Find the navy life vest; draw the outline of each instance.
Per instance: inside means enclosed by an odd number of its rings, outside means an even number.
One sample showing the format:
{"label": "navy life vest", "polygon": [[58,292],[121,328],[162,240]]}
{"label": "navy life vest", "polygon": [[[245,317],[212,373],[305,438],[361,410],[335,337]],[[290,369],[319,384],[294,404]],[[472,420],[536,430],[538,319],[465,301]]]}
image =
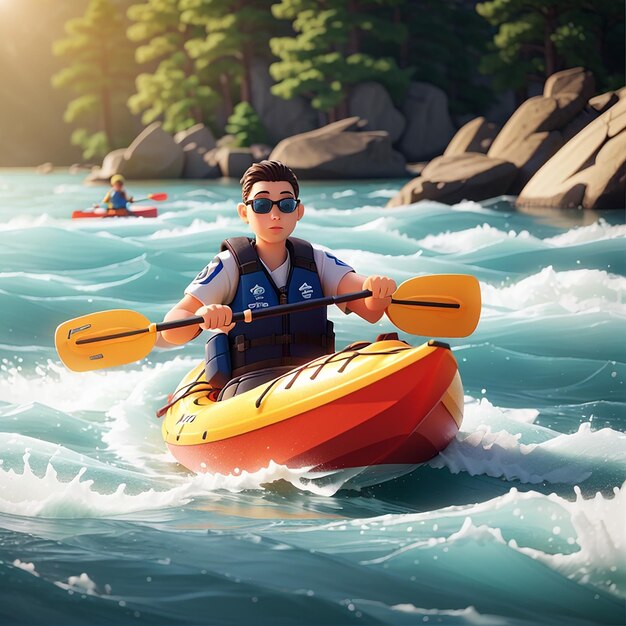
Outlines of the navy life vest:
{"label": "navy life vest", "polygon": [[[321,307],[312,310],[259,320],[250,323],[238,322],[228,334],[233,378],[256,370],[272,367],[300,365],[320,356],[334,353],[333,323],[327,320],[327,307]],[[259,257],[253,240],[243,237],[227,238],[220,249],[230,251],[239,268],[240,277],[235,297],[229,305],[234,312],[260,309],[287,303],[301,302],[324,297],[311,243],[295,238],[288,238],[286,245],[290,260],[290,269],[286,285],[279,290]]]}

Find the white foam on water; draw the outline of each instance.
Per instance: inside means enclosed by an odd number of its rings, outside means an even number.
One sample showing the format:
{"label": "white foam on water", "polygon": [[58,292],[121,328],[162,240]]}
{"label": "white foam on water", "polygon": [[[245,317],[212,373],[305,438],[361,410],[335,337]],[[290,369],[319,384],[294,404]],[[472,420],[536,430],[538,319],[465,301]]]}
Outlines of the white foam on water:
{"label": "white foam on water", "polygon": [[580,489],[576,488],[576,502],[562,500],[560,504],[569,514],[571,522],[576,532],[576,542],[581,549],[569,554],[558,553],[554,554],[529,547],[515,547],[522,553],[528,555],[568,578],[583,584],[590,584],[600,587],[621,598],[626,598],[626,483],[619,489],[614,489],[614,498],[607,498],[598,493],[592,499],[583,499]]}
{"label": "white foam on water", "polygon": [[195,500],[222,490],[237,493],[248,490],[260,490],[278,481],[286,481],[301,491],[323,496],[332,496],[340,489],[343,483],[326,483],[321,486],[310,480],[309,468],[293,469],[271,462],[264,468],[252,473],[243,471],[227,475],[217,474],[169,474],[168,481],[173,487],[164,490],[150,489],[133,494],[129,493],[124,482],[117,484],[112,492],[103,493],[96,488],[93,480],[83,479],[87,468],[83,467],[69,480],[61,480],[54,466],[54,459],[48,463],[43,475],[36,474],[30,464],[30,455],[27,451],[23,456],[24,464],[22,472],[0,467],[0,513],[33,517],[58,518],[86,518],[119,516],[160,509],[179,508]]}
{"label": "white foam on water", "polygon": [[[555,271],[551,265],[507,287],[496,287],[489,284],[481,283],[481,293],[484,306],[513,311],[523,311],[524,316],[535,314],[544,314],[546,306],[553,311],[564,311],[570,313],[577,313],[585,311],[600,311],[626,314],[626,277],[614,275],[602,270],[585,269],[566,271]],[[532,313],[528,309],[532,307],[544,307]]]}
{"label": "white foam on water", "polygon": [[219,214],[213,221],[207,221],[196,217],[190,224],[171,228],[162,228],[146,236],[145,239],[150,240],[160,240],[164,239],[185,237],[190,235],[223,229],[234,226],[241,228],[241,222],[238,216],[228,217]]}
{"label": "white foam on water", "polygon": [[[623,529],[626,516],[626,481],[609,496],[598,493],[593,497],[585,498],[578,487],[574,487],[575,499],[569,500],[554,494],[546,495],[532,491],[522,493],[514,488],[504,495],[476,504],[446,507],[438,510],[412,514],[389,514],[380,517],[328,523],[316,530],[343,529],[350,527],[356,530],[366,528],[370,543],[377,537],[384,538],[392,550],[384,555],[362,563],[366,565],[383,563],[416,550],[447,551],[456,546],[499,544],[538,561],[563,576],[583,584],[590,584],[621,598],[626,598],[626,534]],[[398,541],[389,542],[401,536],[407,537],[406,531],[425,528],[423,538],[397,547]],[[547,538],[546,520],[553,524],[552,537],[561,537],[568,548],[564,551],[555,550],[556,545]],[[521,525],[522,540],[504,539],[502,528],[510,535]],[[455,522],[459,525],[457,530],[437,533],[439,526],[448,527]],[[380,529],[397,532],[392,536],[388,532],[381,536]],[[542,532],[525,532],[536,528]],[[427,530],[432,528],[435,535]]]}
{"label": "white foam on water", "polygon": [[[588,226],[574,228],[559,235],[542,239],[532,236],[527,230],[514,231],[516,230],[503,231],[487,223],[459,231],[450,231],[429,235],[420,240],[419,244],[426,249],[444,254],[451,254],[469,252],[503,242],[515,242],[540,249],[569,247],[592,242],[626,237],[626,225],[609,225],[603,219]],[[465,208],[457,204],[457,209]]]}
{"label": "white foam on water", "polygon": [[[478,626],[502,626],[502,619],[503,618],[479,613],[472,605],[462,609],[427,609],[416,606],[410,603],[395,604],[390,607],[393,611],[413,615],[421,618],[422,623],[429,623],[431,616],[434,623],[456,623],[457,618],[461,624],[470,624]],[[443,620],[440,618],[448,618]]]}
{"label": "white foam on water", "polygon": [[126,397],[146,376],[146,367],[135,369],[82,372],[78,373],[67,370],[64,366],[49,360],[46,366],[39,366],[34,375],[26,375],[15,367],[8,368],[5,375],[0,378],[0,400],[8,403],[25,405],[36,402],[64,412],[97,410],[106,411],[117,398]]}
{"label": "white foam on water", "polygon": [[60,588],[88,595],[99,595],[95,582],[89,577],[87,573],[84,572],[77,576],[69,576],[66,584],[60,581],[56,581],[54,584]]}
{"label": "white foam on water", "polygon": [[584,226],[573,228],[565,233],[544,239],[544,242],[556,247],[570,246],[595,241],[605,240],[626,237],[626,225],[611,225],[601,218],[597,222]]}
{"label": "white foam on water", "polygon": [[460,231],[450,231],[426,236],[418,242],[420,246],[434,252],[448,254],[473,251],[480,248],[498,243],[515,239],[519,241],[530,242],[540,246],[541,242],[524,230],[518,233],[512,230],[504,232],[488,224],[484,223],[473,228]]}
{"label": "white foam on water", "polygon": [[13,566],[25,571],[31,574],[36,577],[39,577],[39,573],[36,571],[35,566],[32,562],[23,562],[19,559],[15,559],[12,563]]}
{"label": "white foam on water", "polygon": [[558,483],[574,485],[585,481],[598,469],[614,465],[626,470],[626,434],[607,428],[592,432],[590,422],[581,423],[575,434],[561,434],[540,443],[520,444],[521,435],[504,430],[493,432],[489,424],[477,424],[470,427],[465,425],[448,447],[428,463],[431,467],[446,468],[453,473],[466,472],[473,476],[485,475],[519,481],[527,484]]}

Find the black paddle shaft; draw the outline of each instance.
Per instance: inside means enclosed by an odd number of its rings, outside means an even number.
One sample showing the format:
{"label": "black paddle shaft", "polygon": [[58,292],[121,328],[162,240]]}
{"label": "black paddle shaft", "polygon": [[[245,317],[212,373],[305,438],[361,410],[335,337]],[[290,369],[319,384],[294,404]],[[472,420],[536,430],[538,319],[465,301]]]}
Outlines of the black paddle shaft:
{"label": "black paddle shaft", "polygon": [[[324,306],[343,303],[370,297],[373,293],[369,290],[362,291],[336,296],[330,296],[303,302],[290,303],[253,311],[249,309],[243,312],[238,312],[232,315],[232,322],[240,322],[245,321],[246,315],[250,316],[250,321],[304,311]],[[162,322],[155,325],[157,332],[201,324],[205,319],[199,315],[188,318],[166,322]],[[107,340],[133,336],[150,332],[150,326],[146,328],[103,336],[77,340],[75,344],[79,345],[99,342]],[[460,304],[456,303],[433,302],[408,300],[392,300],[392,304],[456,309],[460,308]]]}

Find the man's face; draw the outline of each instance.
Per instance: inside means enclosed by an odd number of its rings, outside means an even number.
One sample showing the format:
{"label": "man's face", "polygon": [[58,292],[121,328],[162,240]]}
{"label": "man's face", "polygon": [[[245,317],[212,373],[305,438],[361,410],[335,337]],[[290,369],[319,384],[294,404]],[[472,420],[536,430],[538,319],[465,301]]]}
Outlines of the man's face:
{"label": "man's face", "polygon": [[116,191],[121,191],[123,187],[123,182],[119,181],[115,181],[117,182],[113,183],[113,189]]}
{"label": "man's face", "polygon": [[[258,214],[254,212],[251,205],[240,203],[238,207],[238,212],[243,221],[249,224],[257,239],[272,243],[285,242],[294,230],[297,223],[302,217],[304,213],[304,206],[300,203],[292,213],[284,213],[280,211],[277,205],[273,205],[271,211],[266,214]],[[278,201],[285,198],[295,198],[294,191],[290,183],[286,181],[259,181],[254,184],[247,199],[249,201],[262,198]]]}

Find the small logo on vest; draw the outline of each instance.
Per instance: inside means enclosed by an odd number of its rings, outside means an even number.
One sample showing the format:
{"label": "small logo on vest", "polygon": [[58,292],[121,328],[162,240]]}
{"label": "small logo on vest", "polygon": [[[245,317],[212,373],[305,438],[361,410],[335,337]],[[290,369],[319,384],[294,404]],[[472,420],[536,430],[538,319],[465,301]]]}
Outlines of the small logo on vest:
{"label": "small logo on vest", "polygon": [[310,299],[313,293],[313,288],[305,282],[299,287],[299,292],[300,290],[301,294],[304,299]]}
{"label": "small logo on vest", "polygon": [[255,298],[255,300],[262,300],[263,298],[263,294],[265,293],[265,289],[261,286],[257,284],[252,288],[251,287],[250,291]]}
{"label": "small logo on vest", "polygon": [[250,309],[263,308],[269,307],[269,303],[265,302],[252,302],[254,303],[250,303],[246,306]]}

